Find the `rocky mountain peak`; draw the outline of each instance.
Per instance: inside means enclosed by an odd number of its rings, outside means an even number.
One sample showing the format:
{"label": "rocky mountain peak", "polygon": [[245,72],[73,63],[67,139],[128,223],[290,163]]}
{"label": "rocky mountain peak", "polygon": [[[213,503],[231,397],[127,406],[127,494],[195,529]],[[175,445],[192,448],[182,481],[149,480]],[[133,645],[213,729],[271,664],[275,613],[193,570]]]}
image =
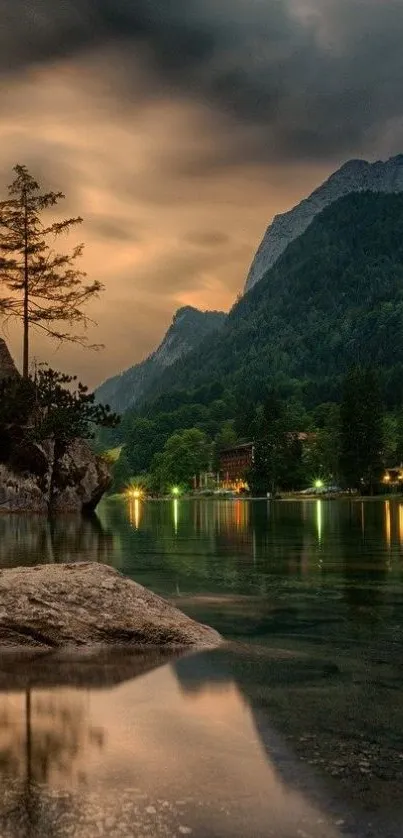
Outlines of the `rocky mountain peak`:
{"label": "rocky mountain peak", "polygon": [[304,233],[314,218],[318,214],[327,206],[349,193],[366,191],[391,193],[403,191],[403,153],[385,161],[378,161],[371,163],[362,159],[353,159],[346,162],[309,196],[288,212],[276,216],[268,228],[255,256],[246,281],[245,292],[249,291],[277,261],[290,242]]}

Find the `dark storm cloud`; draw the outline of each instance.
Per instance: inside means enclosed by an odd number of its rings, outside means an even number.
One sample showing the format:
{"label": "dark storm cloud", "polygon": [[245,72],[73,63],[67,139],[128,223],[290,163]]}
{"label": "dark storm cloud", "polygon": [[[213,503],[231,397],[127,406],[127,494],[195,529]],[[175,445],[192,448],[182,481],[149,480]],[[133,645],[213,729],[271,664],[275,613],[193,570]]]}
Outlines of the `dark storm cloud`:
{"label": "dark storm cloud", "polygon": [[[403,3],[399,0],[219,0],[57,0],[0,0],[0,65],[4,71],[17,70],[34,62],[45,62],[95,47],[117,45],[122,55],[121,98],[130,90],[131,80],[140,59],[149,70],[149,88],[156,84],[162,93],[183,96],[214,107],[239,124],[257,128],[250,136],[237,138],[248,157],[270,160],[341,156],[356,147],[376,146],[385,124],[400,118],[403,106],[403,51],[400,44],[403,27]],[[107,60],[99,71],[108,75]]]}

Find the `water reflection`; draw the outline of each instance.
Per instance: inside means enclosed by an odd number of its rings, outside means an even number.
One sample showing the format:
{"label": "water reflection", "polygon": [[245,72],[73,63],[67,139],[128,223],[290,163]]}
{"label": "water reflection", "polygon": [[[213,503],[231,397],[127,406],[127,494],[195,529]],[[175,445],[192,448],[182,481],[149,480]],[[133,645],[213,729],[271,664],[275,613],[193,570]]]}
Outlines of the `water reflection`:
{"label": "water reflection", "polygon": [[85,518],[73,515],[61,516],[49,521],[45,516],[33,515],[0,515],[0,567],[7,567],[47,563],[86,561],[108,562],[115,551],[116,539],[110,530],[102,525],[98,517]]}
{"label": "water reflection", "polygon": [[0,713],[6,722],[1,753],[7,754],[1,770],[3,795],[0,801],[1,836],[47,838],[56,835],[151,835],[155,838],[190,834],[197,838],[275,838],[291,838],[302,825],[313,838],[336,838],[340,833],[334,818],[282,775],[262,741],[252,713],[229,670],[222,667],[222,663],[206,655],[188,660],[179,670],[175,664],[110,690],[94,691],[61,690],[32,692],[28,740],[25,736],[26,703],[23,694],[0,701]]}
{"label": "water reflection", "polygon": [[[403,503],[390,500],[328,502],[323,499],[303,502],[191,501],[176,498],[166,502],[104,503],[99,510],[99,523],[72,519],[50,523],[38,518],[0,517],[0,557],[3,564],[84,559],[109,560],[131,577],[163,595],[174,598],[188,614],[217,627],[226,637],[239,641],[231,649],[182,660],[133,681],[133,668],[104,663],[92,673],[93,680],[81,682],[78,670],[65,676],[55,667],[42,670],[32,663],[18,671],[0,667],[0,688],[10,691],[0,702],[0,773],[5,787],[12,776],[22,796],[29,784],[29,831],[0,823],[1,838],[71,834],[56,831],[64,816],[80,836],[96,835],[73,818],[91,817],[81,796],[76,807],[74,796],[88,791],[97,796],[98,820],[115,818],[127,807],[127,834],[144,834],[178,836],[180,826],[194,830],[191,836],[293,838],[300,830],[315,837],[338,834],[334,821],[299,788],[290,751],[279,746],[271,727],[286,733],[290,747],[307,764],[341,783],[343,797],[390,809],[398,803],[403,777],[403,681],[400,663],[403,652]],[[70,797],[45,806],[42,788],[69,790]],[[372,835],[401,835],[398,830],[378,829]],[[141,673],[162,661],[141,662]],[[67,683],[81,684],[83,691],[66,687]],[[10,808],[18,809],[12,788]],[[42,824],[45,811],[52,828]]]}
{"label": "water reflection", "polygon": [[127,502],[128,504],[128,514],[131,525],[137,530],[139,529],[141,521],[142,508],[142,504],[139,498],[132,498],[130,497]]}
{"label": "water reflection", "polygon": [[100,753],[106,740],[106,732],[103,726],[95,727],[91,724],[86,693],[67,689],[56,689],[52,690],[30,690],[20,693],[0,695],[0,775],[3,779],[11,774],[21,780],[25,778],[30,783],[60,783],[71,785],[76,785],[85,781],[87,754],[92,750]]}

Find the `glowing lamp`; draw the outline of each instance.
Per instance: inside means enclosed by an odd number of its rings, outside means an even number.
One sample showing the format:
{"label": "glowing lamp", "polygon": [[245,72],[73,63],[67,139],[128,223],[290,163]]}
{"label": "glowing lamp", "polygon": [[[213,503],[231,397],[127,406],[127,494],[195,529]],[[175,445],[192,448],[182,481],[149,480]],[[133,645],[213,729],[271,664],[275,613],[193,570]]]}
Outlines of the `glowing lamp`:
{"label": "glowing lamp", "polygon": [[129,487],[126,492],[126,496],[131,499],[135,500],[139,500],[143,497],[143,493],[141,488],[135,487]]}
{"label": "glowing lamp", "polygon": [[323,488],[324,484],[322,480],[318,479],[315,482],[314,486],[318,489]]}

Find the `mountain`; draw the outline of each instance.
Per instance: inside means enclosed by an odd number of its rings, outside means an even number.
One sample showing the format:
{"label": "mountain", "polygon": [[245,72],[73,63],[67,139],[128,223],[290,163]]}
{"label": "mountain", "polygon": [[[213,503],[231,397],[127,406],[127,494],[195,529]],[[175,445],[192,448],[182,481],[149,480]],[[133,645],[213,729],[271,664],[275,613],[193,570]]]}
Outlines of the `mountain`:
{"label": "mountain", "polygon": [[339,378],[351,364],[358,362],[374,364],[380,367],[388,402],[395,404],[403,403],[403,194],[386,195],[367,192],[348,195],[333,203],[316,216],[306,231],[289,245],[283,254],[257,285],[234,306],[221,330],[167,370],[153,388],[156,395],[220,382],[224,390],[234,393],[249,391],[252,398],[258,398],[265,382],[275,384],[286,396],[293,395],[310,405],[338,398]]}
{"label": "mountain", "polygon": [[97,401],[109,404],[114,411],[123,412],[145,398],[150,390],[155,380],[160,377],[163,372],[178,360],[197,347],[205,337],[221,329],[226,319],[226,315],[222,312],[212,311],[200,311],[190,306],[186,306],[179,309],[174,316],[172,323],[158,349],[145,360],[122,373],[104,382],[96,391]]}
{"label": "mountain", "polygon": [[275,217],[268,229],[259,247],[249,272],[245,287],[245,293],[259,282],[265,274],[276,262],[289,244],[306,230],[315,216],[327,206],[342,197],[353,192],[368,191],[390,193],[403,191],[403,154],[384,162],[379,161],[372,164],[364,160],[352,160],[346,163],[308,197],[290,211]]}

